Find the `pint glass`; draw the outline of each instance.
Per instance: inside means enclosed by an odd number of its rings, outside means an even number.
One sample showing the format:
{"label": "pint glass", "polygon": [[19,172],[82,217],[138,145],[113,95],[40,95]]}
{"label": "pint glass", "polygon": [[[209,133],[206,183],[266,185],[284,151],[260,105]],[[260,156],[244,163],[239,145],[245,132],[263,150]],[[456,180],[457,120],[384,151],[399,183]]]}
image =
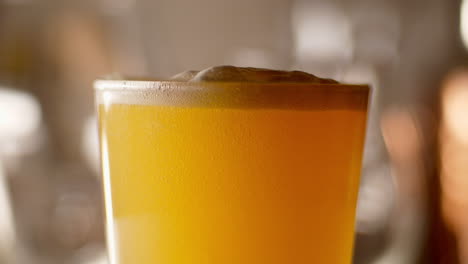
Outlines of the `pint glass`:
{"label": "pint glass", "polygon": [[99,115],[100,137],[109,257],[113,264],[350,264],[352,255],[356,204],[366,123],[369,88],[364,85],[289,83],[199,82],[98,80],[94,83]]}

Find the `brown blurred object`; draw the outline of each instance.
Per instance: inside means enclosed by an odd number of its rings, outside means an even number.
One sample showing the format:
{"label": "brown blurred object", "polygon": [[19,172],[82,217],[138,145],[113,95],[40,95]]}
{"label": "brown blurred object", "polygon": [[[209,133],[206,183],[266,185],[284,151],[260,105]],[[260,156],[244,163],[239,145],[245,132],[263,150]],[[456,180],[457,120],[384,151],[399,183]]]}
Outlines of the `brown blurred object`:
{"label": "brown blurred object", "polygon": [[459,69],[448,75],[443,85],[441,100],[441,122],[439,132],[440,154],[440,179],[441,193],[440,200],[441,212],[444,220],[449,231],[452,232],[456,241],[460,263],[468,263],[468,69]]}
{"label": "brown blurred object", "polygon": [[96,18],[87,13],[82,13],[72,10],[64,10],[55,16],[50,17],[45,24],[45,32],[43,41],[44,53],[49,64],[48,72],[44,72],[51,80],[55,79],[55,85],[44,91],[42,98],[48,102],[43,104],[45,116],[50,117],[45,121],[52,127],[51,134],[61,159],[75,161],[81,159],[81,141],[72,139],[80,139],[82,128],[87,116],[93,114],[94,110],[92,83],[95,78],[112,72],[111,59],[105,40],[102,26]]}
{"label": "brown blurred object", "polygon": [[432,130],[428,128],[428,123],[424,118],[431,116],[421,111],[416,111],[403,107],[395,107],[395,106],[385,111],[381,119],[381,128],[392,166],[392,176],[395,178],[398,195],[396,200],[394,212],[390,227],[391,245],[389,251],[393,256],[389,255],[390,263],[402,263],[406,256],[406,262],[411,263],[419,263],[423,257],[422,252],[423,246],[427,236],[426,230],[428,225],[428,175],[429,169],[424,155],[429,149],[426,143],[433,141],[433,135],[423,132]]}

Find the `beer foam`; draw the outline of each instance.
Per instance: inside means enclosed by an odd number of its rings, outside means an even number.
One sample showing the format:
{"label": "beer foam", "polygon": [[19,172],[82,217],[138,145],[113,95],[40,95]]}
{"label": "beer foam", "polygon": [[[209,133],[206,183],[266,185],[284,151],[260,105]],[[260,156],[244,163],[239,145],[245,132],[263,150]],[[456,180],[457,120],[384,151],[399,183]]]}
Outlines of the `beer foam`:
{"label": "beer foam", "polygon": [[96,103],[108,106],[115,104],[153,105],[170,106],[233,108],[272,108],[295,109],[326,109],[349,108],[362,109],[367,106],[367,95],[370,88],[366,85],[350,85],[342,84],[330,79],[324,79],[308,73],[299,71],[286,71],[257,68],[246,68],[230,66],[218,66],[199,71],[188,71],[180,73],[169,79],[152,80],[148,79],[119,79],[97,80],[94,84],[96,91]]}
{"label": "beer foam", "polygon": [[324,84],[337,84],[338,82],[334,80],[321,78],[311,74],[301,71],[286,71],[258,68],[246,67],[224,66],[215,66],[199,71],[188,71],[180,73],[169,79],[173,81],[192,82],[287,82],[294,83],[301,82],[299,83]]}

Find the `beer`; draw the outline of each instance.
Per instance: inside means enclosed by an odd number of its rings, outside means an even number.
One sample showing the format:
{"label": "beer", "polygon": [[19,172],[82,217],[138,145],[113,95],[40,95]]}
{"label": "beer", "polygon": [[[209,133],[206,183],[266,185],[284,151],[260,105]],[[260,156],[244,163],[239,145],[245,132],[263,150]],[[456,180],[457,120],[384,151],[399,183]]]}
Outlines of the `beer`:
{"label": "beer", "polygon": [[96,85],[98,102],[101,147],[103,166],[109,252],[112,264],[288,264],[293,263],[350,264],[352,255],[355,214],[365,128],[368,90],[367,86],[357,86],[333,84],[283,83],[206,83],[131,81],[98,81]]}

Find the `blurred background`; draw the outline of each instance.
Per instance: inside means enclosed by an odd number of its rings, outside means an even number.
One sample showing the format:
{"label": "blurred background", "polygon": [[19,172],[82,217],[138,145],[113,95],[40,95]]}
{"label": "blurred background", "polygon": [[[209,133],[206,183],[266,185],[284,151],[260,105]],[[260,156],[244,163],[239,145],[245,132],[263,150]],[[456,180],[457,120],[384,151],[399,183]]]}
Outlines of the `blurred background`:
{"label": "blurred background", "polygon": [[164,77],[189,69],[200,69],[220,64],[302,70],[348,83],[370,83],[374,88],[358,209],[356,243],[354,263],[405,264],[419,263],[468,264],[468,67],[468,0],[129,0],[0,0],[0,264],[106,264],[97,136],[94,108],[92,82],[96,77],[113,72]]}

